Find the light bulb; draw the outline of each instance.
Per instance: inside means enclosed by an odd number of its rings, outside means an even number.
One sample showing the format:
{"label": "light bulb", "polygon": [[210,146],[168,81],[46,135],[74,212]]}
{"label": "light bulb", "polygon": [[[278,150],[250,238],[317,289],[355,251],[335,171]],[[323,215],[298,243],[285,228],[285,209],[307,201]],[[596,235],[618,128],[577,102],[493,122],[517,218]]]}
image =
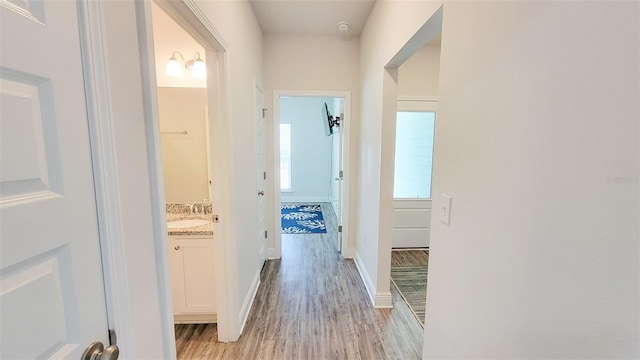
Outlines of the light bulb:
{"label": "light bulb", "polygon": [[165,71],[166,75],[171,77],[178,78],[182,78],[183,76],[183,70],[182,66],[175,57],[172,57],[168,62],[166,65]]}
{"label": "light bulb", "polygon": [[204,62],[200,59],[198,58],[193,62],[192,69],[192,77],[202,79],[206,79],[206,66]]}

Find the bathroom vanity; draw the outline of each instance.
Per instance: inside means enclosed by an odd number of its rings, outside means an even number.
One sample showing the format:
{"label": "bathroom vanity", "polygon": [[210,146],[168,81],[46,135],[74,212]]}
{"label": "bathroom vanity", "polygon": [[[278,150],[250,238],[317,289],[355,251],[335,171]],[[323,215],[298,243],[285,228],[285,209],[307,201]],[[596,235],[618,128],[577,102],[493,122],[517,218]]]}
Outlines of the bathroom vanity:
{"label": "bathroom vanity", "polygon": [[174,317],[175,324],[194,323],[212,323],[216,321],[215,276],[214,257],[213,224],[211,215],[183,213],[174,214],[167,212],[167,224],[169,239],[169,246]]}

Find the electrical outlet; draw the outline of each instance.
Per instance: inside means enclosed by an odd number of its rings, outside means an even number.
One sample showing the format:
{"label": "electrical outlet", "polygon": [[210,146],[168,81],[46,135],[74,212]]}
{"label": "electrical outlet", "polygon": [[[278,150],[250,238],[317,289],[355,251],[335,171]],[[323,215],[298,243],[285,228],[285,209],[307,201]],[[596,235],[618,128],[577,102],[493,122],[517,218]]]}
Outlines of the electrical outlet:
{"label": "electrical outlet", "polygon": [[448,225],[450,224],[451,204],[451,197],[447,195],[441,193],[440,221],[445,224]]}

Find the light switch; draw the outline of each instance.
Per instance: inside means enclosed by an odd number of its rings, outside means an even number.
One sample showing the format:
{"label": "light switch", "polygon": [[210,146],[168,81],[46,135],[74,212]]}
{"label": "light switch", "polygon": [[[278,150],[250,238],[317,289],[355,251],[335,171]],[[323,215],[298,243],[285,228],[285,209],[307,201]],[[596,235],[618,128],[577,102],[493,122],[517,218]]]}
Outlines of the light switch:
{"label": "light switch", "polygon": [[451,197],[447,195],[443,194],[441,194],[441,200],[440,217],[440,221],[445,224],[449,225],[450,224],[451,202]]}

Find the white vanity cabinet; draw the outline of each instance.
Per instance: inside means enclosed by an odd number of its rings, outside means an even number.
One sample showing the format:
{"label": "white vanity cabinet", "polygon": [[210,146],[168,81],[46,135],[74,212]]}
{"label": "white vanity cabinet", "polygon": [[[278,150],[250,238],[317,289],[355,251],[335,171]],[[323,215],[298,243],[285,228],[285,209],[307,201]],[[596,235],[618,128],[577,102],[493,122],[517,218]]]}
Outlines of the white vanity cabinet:
{"label": "white vanity cabinet", "polygon": [[176,324],[187,323],[207,323],[216,322],[216,308],[214,274],[214,245],[212,236],[194,235],[185,236],[169,235],[170,247],[170,260],[173,297],[174,320]]}

